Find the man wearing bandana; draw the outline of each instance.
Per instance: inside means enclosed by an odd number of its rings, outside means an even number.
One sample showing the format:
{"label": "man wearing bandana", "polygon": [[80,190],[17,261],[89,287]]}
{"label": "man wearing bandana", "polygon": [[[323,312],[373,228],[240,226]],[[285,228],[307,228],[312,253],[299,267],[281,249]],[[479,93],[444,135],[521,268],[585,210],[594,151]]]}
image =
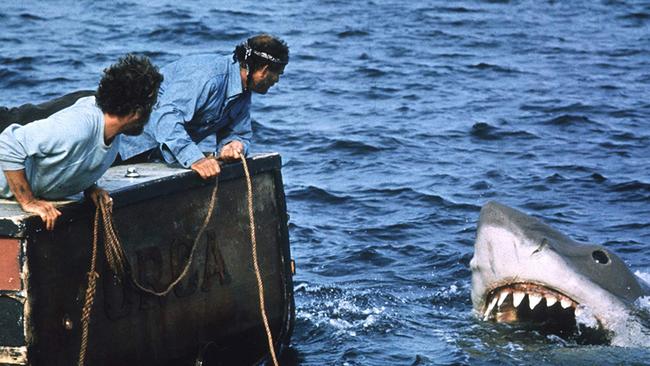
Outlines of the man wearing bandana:
{"label": "man wearing bandana", "polygon": [[228,161],[239,159],[247,153],[252,135],[250,112],[251,92],[265,94],[279,80],[289,59],[289,50],[285,42],[270,35],[262,34],[253,37],[236,47],[232,57],[216,57],[212,55],[201,55],[187,56],[161,68],[164,78],[158,97],[158,102],[144,131],[140,136],[121,136],[120,155],[123,162],[148,160],[161,157],[168,163],[178,163],[197,172],[204,179],[215,177],[221,172],[217,159]]}

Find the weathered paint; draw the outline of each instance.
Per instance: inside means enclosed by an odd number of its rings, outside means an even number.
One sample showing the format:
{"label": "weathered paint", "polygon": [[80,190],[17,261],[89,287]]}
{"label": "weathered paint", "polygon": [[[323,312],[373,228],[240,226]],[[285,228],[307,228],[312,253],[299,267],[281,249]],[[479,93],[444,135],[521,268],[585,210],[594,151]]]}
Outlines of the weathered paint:
{"label": "weathered paint", "polygon": [[6,293],[0,296],[0,345],[13,347],[25,345],[24,312],[24,298],[21,298],[18,293]]}
{"label": "weathered paint", "polygon": [[22,365],[26,364],[27,360],[26,356],[27,352],[26,347],[4,347],[0,346],[0,364],[18,365]]}
{"label": "weathered paint", "polygon": [[0,238],[0,291],[20,291],[22,288],[22,283],[20,274],[21,262],[21,243],[19,239],[4,238]]}

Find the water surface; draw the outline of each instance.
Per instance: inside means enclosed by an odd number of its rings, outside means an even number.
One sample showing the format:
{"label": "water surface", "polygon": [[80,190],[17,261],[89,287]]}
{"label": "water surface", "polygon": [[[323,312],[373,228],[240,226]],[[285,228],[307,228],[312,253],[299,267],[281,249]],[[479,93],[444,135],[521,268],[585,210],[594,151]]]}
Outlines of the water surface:
{"label": "water surface", "polygon": [[253,113],[255,134],[253,152],[281,152],[289,212],[292,253],[297,263],[296,287],[297,321],[290,352],[284,356],[283,365],[641,364],[650,358],[647,348],[591,347],[513,327],[478,322],[471,313],[469,264],[480,206],[492,199],[531,213],[578,240],[600,243],[619,254],[636,273],[648,275],[650,232],[650,4],[643,1],[381,1],[243,1],[132,1],[106,2],[76,1],[8,1],[0,10],[0,105],[40,102],[70,91],[95,87],[102,69],[127,52],[144,53],[161,66],[183,55],[210,52],[229,54],[239,41],[264,30],[283,37],[291,46],[291,61],[280,83],[267,96],[255,96]]}

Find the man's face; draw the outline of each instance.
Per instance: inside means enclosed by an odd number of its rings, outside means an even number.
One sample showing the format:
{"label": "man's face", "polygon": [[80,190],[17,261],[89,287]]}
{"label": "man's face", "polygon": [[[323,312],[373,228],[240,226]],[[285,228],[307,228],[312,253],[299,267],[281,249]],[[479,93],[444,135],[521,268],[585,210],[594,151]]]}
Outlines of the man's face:
{"label": "man's face", "polygon": [[264,66],[264,67],[256,71],[252,74],[253,80],[252,90],[260,94],[266,94],[273,85],[279,81],[280,77],[284,71],[284,67],[280,70],[276,72],[271,70],[268,66]]}
{"label": "man's face", "polygon": [[134,136],[139,135],[143,132],[144,128],[150,117],[153,108],[157,101],[157,90],[149,94],[150,102],[143,107],[139,108],[135,115],[127,127],[123,132],[125,135]]}
{"label": "man's face", "polygon": [[123,132],[126,135],[133,136],[140,135],[143,131],[145,126],[149,119],[151,112],[151,108],[145,109],[147,110],[137,112],[133,118]]}

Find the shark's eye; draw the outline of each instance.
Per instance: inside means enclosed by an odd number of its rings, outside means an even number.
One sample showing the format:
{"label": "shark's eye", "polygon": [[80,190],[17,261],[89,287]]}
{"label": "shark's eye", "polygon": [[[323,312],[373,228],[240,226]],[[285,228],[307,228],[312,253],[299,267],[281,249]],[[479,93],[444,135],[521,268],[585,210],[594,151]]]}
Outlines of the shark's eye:
{"label": "shark's eye", "polygon": [[592,256],[595,261],[600,264],[607,264],[609,261],[609,259],[607,255],[604,251],[600,250],[596,250],[592,252]]}

